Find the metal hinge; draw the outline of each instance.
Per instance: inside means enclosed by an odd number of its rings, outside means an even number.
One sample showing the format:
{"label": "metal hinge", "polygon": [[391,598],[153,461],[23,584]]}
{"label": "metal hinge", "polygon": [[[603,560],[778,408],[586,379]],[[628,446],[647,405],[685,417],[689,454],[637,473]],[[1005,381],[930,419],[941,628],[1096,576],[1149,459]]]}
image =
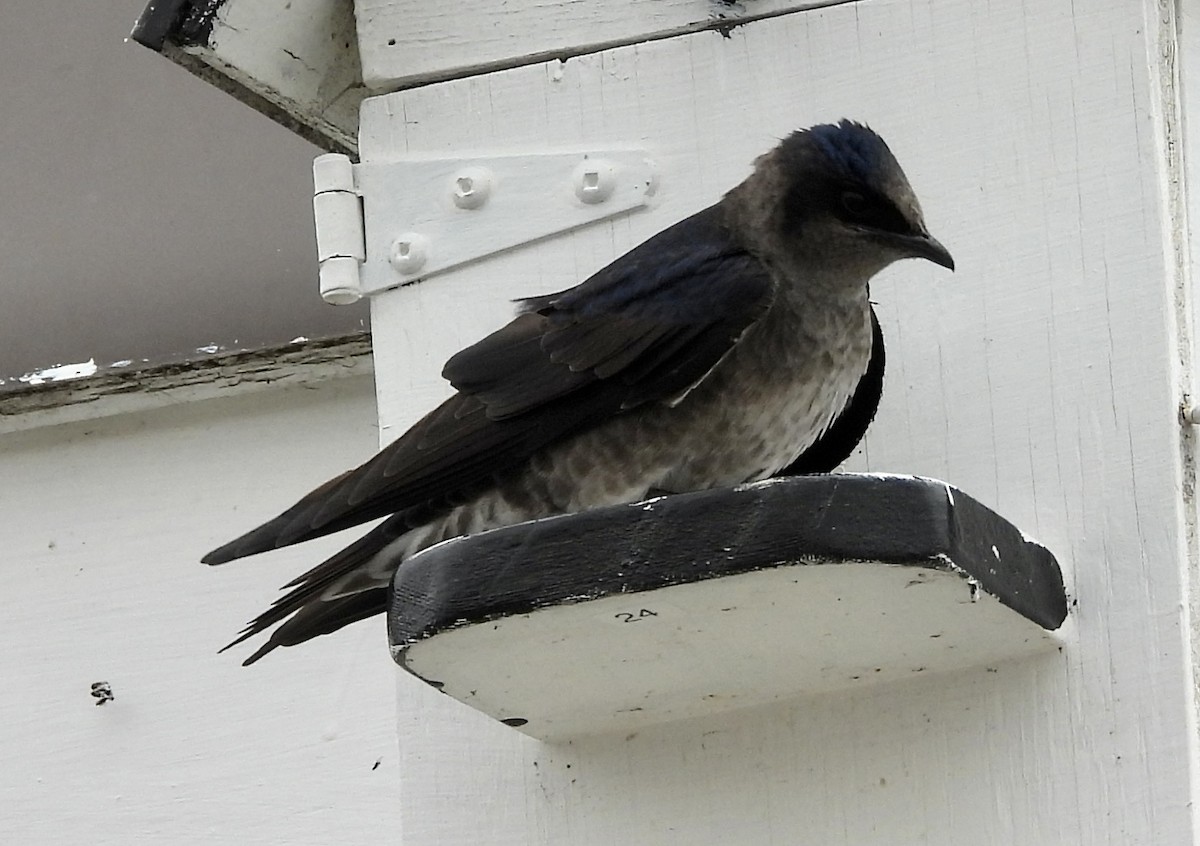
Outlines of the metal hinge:
{"label": "metal hinge", "polygon": [[363,294],[359,269],[365,260],[364,222],[362,202],[355,183],[355,165],[343,154],[332,153],[318,156],[313,163],[314,193],[313,205],[319,265],[320,293],[325,301],[335,305],[345,305],[358,301]]}
{"label": "metal hinge", "polygon": [[489,157],[410,160],[353,164],[343,154],[325,154],[314,161],[314,212],[317,234],[322,297],[333,304],[346,304],[367,295],[428,278],[472,261],[644,206],[656,189],[655,169],[644,150],[612,149]]}

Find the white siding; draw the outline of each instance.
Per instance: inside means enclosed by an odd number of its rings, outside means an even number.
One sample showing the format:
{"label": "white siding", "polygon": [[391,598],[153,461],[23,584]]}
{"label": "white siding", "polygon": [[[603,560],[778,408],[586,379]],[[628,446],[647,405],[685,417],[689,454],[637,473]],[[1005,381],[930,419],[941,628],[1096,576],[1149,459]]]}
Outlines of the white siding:
{"label": "white siding", "polygon": [[[955,277],[911,261],[894,267],[871,286],[888,342],[889,369],[881,415],[852,467],[944,477],[1026,529],[1056,552],[1076,601],[1062,654],[972,673],[563,747],[539,745],[401,677],[400,738],[405,757],[400,795],[408,844],[657,844],[1159,844],[1192,842],[1195,752],[1188,571],[1196,549],[1187,528],[1193,485],[1179,426],[1180,387],[1192,379],[1179,353],[1190,292],[1174,251],[1185,250],[1177,207],[1167,200],[1179,172],[1165,140],[1181,131],[1174,108],[1172,4],[1133,0],[1008,2],[875,0],[779,17],[720,33],[704,32],[368,99],[359,140],[364,161],[468,151],[475,154],[625,143],[647,148],[662,170],[656,208],[518,249],[431,281],[374,297],[373,318],[383,424],[399,430],[444,389],[434,369],[450,352],[505,320],[507,298],[565,287],[739,181],[755,155],[794,127],[847,116],[868,121],[888,139],[923,201],[929,224],[959,260]],[[400,369],[420,349],[428,369]]]}
{"label": "white siding", "polygon": [[[197,562],[202,553],[290,504],[299,493],[372,454],[378,442],[371,379],[354,377],[0,435],[0,644],[3,714],[0,724],[0,841],[15,844],[317,844],[382,842],[395,837],[397,772],[392,671],[382,619],[364,623],[300,649],[279,651],[250,669],[239,666],[246,648],[215,654],[250,617],[267,606],[279,586],[315,562],[340,539],[210,569]],[[89,692],[96,681],[110,682],[116,699],[97,708]]]}

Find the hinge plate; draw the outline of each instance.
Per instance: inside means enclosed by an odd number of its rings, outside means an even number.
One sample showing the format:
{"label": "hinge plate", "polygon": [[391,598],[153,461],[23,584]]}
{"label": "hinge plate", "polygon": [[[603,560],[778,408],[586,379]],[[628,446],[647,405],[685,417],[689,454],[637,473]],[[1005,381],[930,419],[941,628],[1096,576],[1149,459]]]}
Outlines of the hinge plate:
{"label": "hinge plate", "polygon": [[522,155],[367,162],[355,166],[355,182],[363,199],[366,255],[362,270],[362,290],[366,295],[418,281],[482,258],[644,206],[655,192],[655,168],[644,150],[604,149]]}

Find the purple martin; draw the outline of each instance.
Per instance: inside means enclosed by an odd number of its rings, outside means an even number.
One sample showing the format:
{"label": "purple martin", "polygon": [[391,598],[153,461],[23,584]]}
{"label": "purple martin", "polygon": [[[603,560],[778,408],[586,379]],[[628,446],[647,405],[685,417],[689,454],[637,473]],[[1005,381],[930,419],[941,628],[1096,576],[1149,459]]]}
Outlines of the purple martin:
{"label": "purple martin", "polygon": [[389,582],[402,561],[444,539],[536,518],[642,499],[652,494],[684,492],[755,481],[780,473],[830,472],[852,452],[875,414],[882,386],[883,340],[868,295],[868,281],[899,258],[924,258],[953,271],[952,255],[928,233],[917,198],[887,144],[867,126],[845,120],[794,132],[756,160],[752,174],[717,202],[652,237],[571,289],[523,300],[512,322],[450,358],[442,373],[457,392],[370,460],[320,486],[279,516],[203,557],[214,565],[386,517],[364,536],[284,587],[289,591],[247,626],[230,647],[281,622],[246,665],[280,646],[294,645],[384,611]]}

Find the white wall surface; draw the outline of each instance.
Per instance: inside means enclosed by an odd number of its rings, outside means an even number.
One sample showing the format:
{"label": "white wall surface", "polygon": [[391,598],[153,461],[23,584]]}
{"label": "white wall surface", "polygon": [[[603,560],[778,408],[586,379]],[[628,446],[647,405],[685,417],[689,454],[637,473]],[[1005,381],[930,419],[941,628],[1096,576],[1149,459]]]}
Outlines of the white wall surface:
{"label": "white wall surface", "polygon": [[[1189,606],[1197,540],[1188,532],[1195,478],[1176,414],[1192,376],[1183,366],[1189,296],[1177,204],[1172,5],[1151,0],[1027,0],[1010,2],[871,0],[715,32],[706,32],[399,93],[373,102],[364,116],[364,159],[633,143],[651,148],[664,173],[656,208],[517,250],[374,300],[382,417],[390,439],[448,390],[435,374],[446,356],[508,317],[508,298],[566,286],[733,185],[780,135],[798,126],[848,115],[869,121],[888,138],[923,200],[932,230],[956,253],[958,275],[906,262],[873,285],[890,355],[882,413],[854,467],[942,476],[1033,532],[1058,555],[1077,603],[1064,652],[1026,662],[558,747],[536,743],[400,675],[399,753],[382,623],[376,620],[242,669],[236,654],[213,653],[288,580],[342,541],[337,538],[212,571],[196,563],[201,553],[290,503],[297,494],[372,453],[377,443],[369,385],[351,380],[0,436],[0,677],[5,683],[0,731],[0,843],[346,843],[396,841],[402,821],[408,846],[463,844],[875,844],[1185,844],[1195,839],[1196,739]],[[97,708],[87,691],[94,681],[110,682],[117,700]]]}
{"label": "white wall surface", "polygon": [[[280,650],[249,669],[239,666],[245,646],[220,655],[215,652],[277,595],[276,589],[338,544],[338,538],[213,569],[199,564],[199,555],[288,505],[299,493],[373,454],[378,440],[371,378],[352,377],[0,435],[0,680],[0,756],[0,842],[8,844],[347,844],[397,842],[394,675],[382,619],[362,623],[300,649]],[[110,682],[116,699],[98,708],[89,693],[96,681]]]}
{"label": "white wall surface", "polygon": [[[1038,537],[1059,557],[1074,601],[1063,653],[1019,664],[756,712],[557,747],[538,744],[400,676],[403,820],[409,844],[527,844],[902,844],[1184,844],[1196,837],[1196,737],[1189,604],[1195,563],[1193,447],[1180,430],[1179,405],[1193,378],[1187,365],[1189,288],[1181,206],[1173,4],[1151,0],[1016,0],[1012,2],[871,0],[746,24],[727,33],[705,32],[391,94],[365,101],[359,151],[365,160],[627,145],[645,147],[663,170],[655,207],[521,248],[372,299],[381,419],[396,434],[445,389],[435,370],[449,353],[506,320],[508,298],[567,287],[670,223],[715,200],[747,172],[752,158],[793,128],[847,116],[868,121],[888,139],[923,201],[929,225],[959,261],[956,276],[910,261],[890,269],[871,286],[888,344],[888,373],[880,416],[852,467],[944,477]],[[427,367],[410,367],[416,349]]]}

